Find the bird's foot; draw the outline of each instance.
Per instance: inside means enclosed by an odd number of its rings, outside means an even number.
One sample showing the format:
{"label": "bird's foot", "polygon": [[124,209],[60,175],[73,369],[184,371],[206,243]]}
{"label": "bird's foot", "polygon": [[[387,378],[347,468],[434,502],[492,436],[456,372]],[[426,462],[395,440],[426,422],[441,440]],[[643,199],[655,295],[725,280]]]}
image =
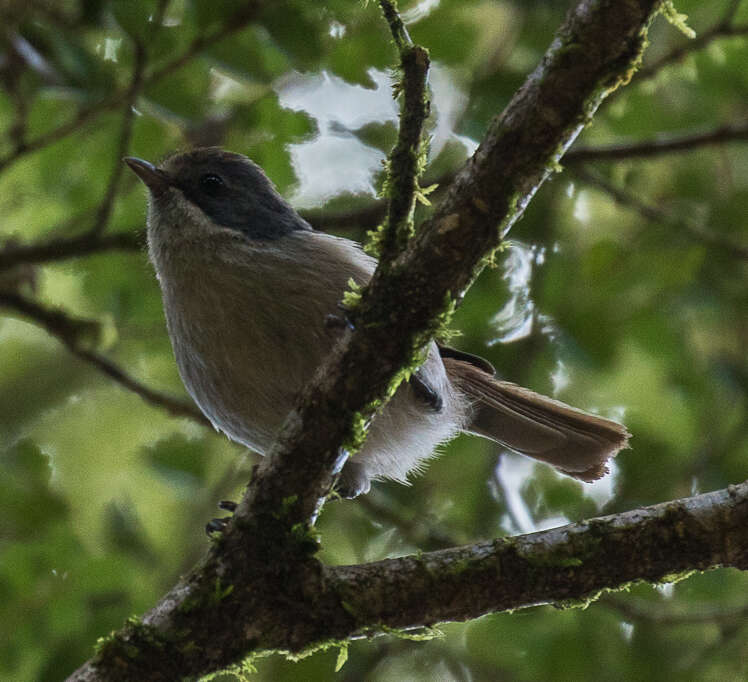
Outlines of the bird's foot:
{"label": "bird's foot", "polygon": [[[214,533],[220,533],[224,531],[232,517],[228,515],[227,517],[215,518],[206,524],[205,530],[207,535],[210,536]],[[218,507],[223,510],[233,513],[237,507],[237,503],[227,500],[219,502]]]}
{"label": "bird's foot", "polygon": [[339,314],[327,314],[324,320],[325,326],[329,329],[348,329],[352,331],[355,331],[355,326],[349,318],[347,308],[340,303],[338,303]]}
{"label": "bird's foot", "polygon": [[338,480],[333,490],[343,498],[350,499],[369,492],[371,485],[371,479],[359,462],[348,460],[345,464]]}

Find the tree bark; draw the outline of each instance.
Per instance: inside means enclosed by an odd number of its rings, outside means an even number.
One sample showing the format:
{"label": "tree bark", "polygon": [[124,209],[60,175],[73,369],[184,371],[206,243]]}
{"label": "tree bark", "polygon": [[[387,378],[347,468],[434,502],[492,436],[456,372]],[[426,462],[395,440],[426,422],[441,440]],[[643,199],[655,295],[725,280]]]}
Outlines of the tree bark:
{"label": "tree bark", "polygon": [[[236,656],[269,649],[297,653],[327,644],[380,633],[392,628],[407,629],[450,621],[463,621],[490,613],[549,603],[562,607],[588,604],[604,591],[617,589],[636,581],[673,582],[692,571],[723,567],[748,569],[748,481],[726,489],[539,532],[362,565],[325,567],[313,561],[268,566],[278,591],[260,593],[267,583],[256,584],[258,558],[245,553],[245,574],[233,576],[235,583],[226,583],[214,575],[213,589],[204,605],[195,586],[195,576],[181,581],[141,623],[130,623],[102,648],[100,657],[84,665],[68,679],[77,682],[129,680],[170,680],[196,676],[237,660]],[[304,589],[292,594],[284,579],[302,574]]]}

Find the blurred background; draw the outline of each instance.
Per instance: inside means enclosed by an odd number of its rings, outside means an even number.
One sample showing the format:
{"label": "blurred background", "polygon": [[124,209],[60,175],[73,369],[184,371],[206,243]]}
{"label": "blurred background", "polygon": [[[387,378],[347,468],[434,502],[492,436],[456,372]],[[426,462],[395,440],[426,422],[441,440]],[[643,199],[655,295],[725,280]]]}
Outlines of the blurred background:
{"label": "blurred background", "polygon": [[[317,228],[362,241],[379,220],[382,162],[396,136],[398,106],[390,99],[395,52],[376,2],[209,2],[205,0],[5,0],[0,3],[0,525],[0,680],[61,680],[91,655],[95,640],[151,606],[207,548],[203,529],[221,499],[239,497],[255,457],[202,424],[180,384],[167,338],[157,284],[144,252],[145,190],[119,161],[126,153],[152,160],[193,144],[218,144],[250,156]],[[625,421],[634,438],[606,479],[589,486],[480,440],[461,436],[409,487],[381,482],[366,498],[327,504],[320,520],[323,561],[334,564],[360,562],[535,530],[724,487],[748,478],[748,315],[748,2],[677,0],[697,36],[691,40],[660,17],[654,24],[643,69],[626,89],[612,94],[509,236],[509,247],[481,275],[454,319],[456,347],[488,357],[503,377],[588,410]],[[748,676],[748,576],[720,569],[672,584],[635,586],[578,610],[544,606],[441,627],[444,637],[421,643],[381,637],[352,644],[344,668],[336,674],[334,650],[291,664],[278,655],[257,662],[256,680],[742,680]],[[558,1],[424,0],[400,3],[410,33],[432,53],[431,153],[424,183],[445,185],[540,58],[572,3]]]}

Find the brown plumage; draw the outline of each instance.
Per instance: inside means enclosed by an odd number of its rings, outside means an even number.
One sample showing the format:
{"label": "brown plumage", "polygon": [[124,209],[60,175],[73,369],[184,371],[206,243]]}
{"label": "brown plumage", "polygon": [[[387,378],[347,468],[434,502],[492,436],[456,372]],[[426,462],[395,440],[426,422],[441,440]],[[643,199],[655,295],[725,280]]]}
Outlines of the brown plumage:
{"label": "brown plumage", "polygon": [[624,425],[580,410],[512,383],[498,380],[483,367],[451,357],[442,357],[449,378],[464,395],[471,406],[471,416],[465,431],[493,440],[527,456],[551,464],[563,473],[588,482],[598,479],[608,472],[607,460],[626,447],[630,435]]}

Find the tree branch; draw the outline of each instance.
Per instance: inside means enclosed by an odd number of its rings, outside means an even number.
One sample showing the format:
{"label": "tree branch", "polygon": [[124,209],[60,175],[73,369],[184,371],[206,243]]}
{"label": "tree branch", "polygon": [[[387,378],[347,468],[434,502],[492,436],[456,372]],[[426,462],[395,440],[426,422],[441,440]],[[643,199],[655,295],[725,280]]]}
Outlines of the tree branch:
{"label": "tree branch", "polygon": [[[691,151],[706,146],[712,146],[748,140],[748,120],[724,125],[704,132],[670,136],[627,144],[593,147],[579,147],[570,149],[564,156],[564,166],[573,166],[590,161],[617,161],[635,158],[651,158],[666,154]],[[369,228],[383,220],[387,210],[387,202],[383,200],[375,200],[359,208],[335,213],[314,209],[302,213],[303,217],[317,230],[353,230],[357,228]],[[455,173],[448,173],[435,179],[434,183],[441,187],[452,181]]]}
{"label": "tree branch", "polygon": [[652,78],[664,68],[672,64],[683,61],[687,56],[706,47],[716,40],[722,38],[748,35],[748,25],[734,25],[730,21],[721,21],[710,29],[699,35],[687,43],[672,50],[655,61],[641,69],[637,76],[637,82],[642,82]]}
{"label": "tree branch", "polygon": [[413,44],[394,6],[387,0],[380,0],[380,5],[390,26],[393,37],[400,54],[401,82],[395,88],[403,91],[403,98],[398,139],[387,161],[387,175],[384,185],[384,194],[388,197],[387,212],[384,222],[377,233],[373,234],[375,247],[382,261],[389,262],[402,252],[413,233],[413,213],[418,189],[418,179],[424,164],[421,138],[425,121],[429,114],[430,104],[426,88],[427,76],[430,63],[427,51],[420,46]]}
{"label": "tree branch", "polygon": [[[203,604],[189,578],[182,581],[141,624],[132,622],[101,647],[99,665],[90,661],[69,678],[69,682],[132,680],[168,680],[200,675],[232,660],[229,656],[259,648],[296,651],[333,641],[369,636],[393,629],[409,629],[449,621],[463,621],[491,613],[551,603],[562,607],[588,603],[607,590],[615,590],[636,581],[671,582],[687,572],[725,566],[748,570],[748,481],[726,489],[521,536],[360,565],[331,567],[305,565],[306,590],[297,595],[282,581],[288,577],[288,568],[276,576],[278,591],[259,594],[253,571],[230,583],[227,576],[214,576],[208,604]],[[273,625],[256,620],[258,599],[269,601],[275,609]],[[251,549],[240,558],[256,562]],[[203,649],[204,640],[210,640],[210,649]],[[165,632],[178,639],[164,638]]]}
{"label": "tree branch", "polygon": [[[124,101],[121,129],[110,178],[104,197],[99,206],[94,223],[90,230],[91,234],[100,234],[105,230],[109,221],[118,191],[124,167],[121,159],[127,155],[133,131],[134,105],[143,85],[143,74],[146,64],[146,52],[142,42],[134,40],[135,60],[131,82]],[[159,11],[155,19],[160,23],[166,5],[162,2],[159,6]]]}
{"label": "tree branch", "polygon": [[748,245],[739,243],[729,237],[715,233],[692,219],[672,215],[661,207],[648,204],[613,184],[598,174],[589,171],[582,167],[574,167],[570,172],[580,180],[605,192],[618,204],[633,209],[649,221],[662,225],[672,225],[678,227],[695,240],[708,246],[718,248],[730,256],[748,260]]}
{"label": "tree branch", "polygon": [[[630,0],[626,2],[583,0],[567,17],[541,63],[490,128],[482,144],[457,177],[440,207],[392,264],[383,260],[351,315],[356,329],[345,333],[286,422],[271,453],[258,468],[235,515],[206,558],[138,623],[130,623],[101,647],[98,656],[72,676],[73,680],[176,679],[226,667],[253,651],[272,647],[298,651],[332,638],[346,638],[377,624],[362,621],[361,614],[378,607],[362,603],[350,581],[362,575],[352,568],[327,569],[316,560],[317,542],[309,528],[332,483],[342,447],[355,446],[367,419],[395,383],[394,377],[414,360],[480,270],[483,260],[500,242],[608,92],[624,84],[642,56],[648,26],[660,8],[661,0]],[[436,567],[443,565],[447,574],[487,571],[489,547],[483,546],[475,555],[464,549],[432,557]],[[547,586],[536,595],[526,592],[515,595],[515,602],[532,603],[575,593],[581,586],[566,588],[557,566],[538,572]],[[689,558],[702,567],[709,557],[722,562],[735,554],[696,544]],[[382,586],[398,577],[379,563],[365,576]],[[509,568],[527,565],[537,539],[518,543],[526,555],[506,562]],[[400,595],[412,608],[393,613],[395,622],[417,621],[419,616],[408,594]],[[592,574],[580,568],[585,596],[599,588]],[[421,571],[419,559],[397,564],[413,578]],[[502,604],[495,592],[490,603],[480,599],[474,612]],[[514,541],[498,542],[493,551],[517,552]],[[445,600],[442,616],[458,615],[455,601]],[[392,593],[382,595],[382,605],[392,607]],[[420,616],[437,617],[430,605]],[[661,561],[649,567],[660,577]],[[686,538],[677,546],[691,548]],[[454,584],[453,579],[442,577],[445,585]],[[669,557],[678,566],[683,557]],[[615,533],[613,522],[602,524]]]}
{"label": "tree branch", "polygon": [[632,581],[672,582],[680,573],[722,566],[748,570],[748,481],[727,489],[521,536],[362,565],[329,568],[326,573],[348,608],[365,624],[377,623],[396,628],[407,628],[447,621],[472,619],[484,614],[536,605],[598,598],[601,590],[623,587]]}
{"label": "tree branch", "polygon": [[618,160],[633,158],[647,158],[675,152],[690,151],[705,146],[717,145],[734,141],[748,141],[748,120],[739,123],[729,124],[701,133],[684,135],[626,144],[603,147],[582,147],[571,150],[565,156],[565,164],[575,164],[580,162]]}
{"label": "tree branch", "polygon": [[210,426],[209,422],[193,404],[145,386],[109,359],[92,349],[96,345],[102,328],[97,321],[73,317],[60,310],[47,308],[32,300],[14,292],[0,291],[0,306],[12,310],[45,329],[51,335],[57,338],[72,354],[88,363],[125,388],[137,394],[147,403],[165,410],[176,417],[186,417],[195,421],[204,426]]}
{"label": "tree branch", "polygon": [[392,266],[379,266],[352,317],[357,330],[347,333],[318,374],[319,382],[307,389],[302,407],[289,419],[273,451],[253,483],[246,504],[240,505],[239,516],[279,507],[287,496],[298,495],[292,523],[307,523],[330,488],[340,445],[351,441],[359,423],[371,414],[371,406],[388,391],[393,376],[412,361],[460,298],[481,267],[484,256],[496,247],[586,122],[603,97],[623,81],[642,51],[646,28],[659,2],[613,3],[581,2],[561,29],[543,61],[490,128],[482,144],[457,177],[444,201]]}
{"label": "tree branch", "polygon": [[0,250],[0,271],[23,264],[29,264],[51,262],[86,256],[92,254],[116,250],[141,252],[145,243],[145,234],[142,230],[103,235],[86,233],[72,237],[59,238],[41,241],[35,243],[20,245],[13,243]]}

